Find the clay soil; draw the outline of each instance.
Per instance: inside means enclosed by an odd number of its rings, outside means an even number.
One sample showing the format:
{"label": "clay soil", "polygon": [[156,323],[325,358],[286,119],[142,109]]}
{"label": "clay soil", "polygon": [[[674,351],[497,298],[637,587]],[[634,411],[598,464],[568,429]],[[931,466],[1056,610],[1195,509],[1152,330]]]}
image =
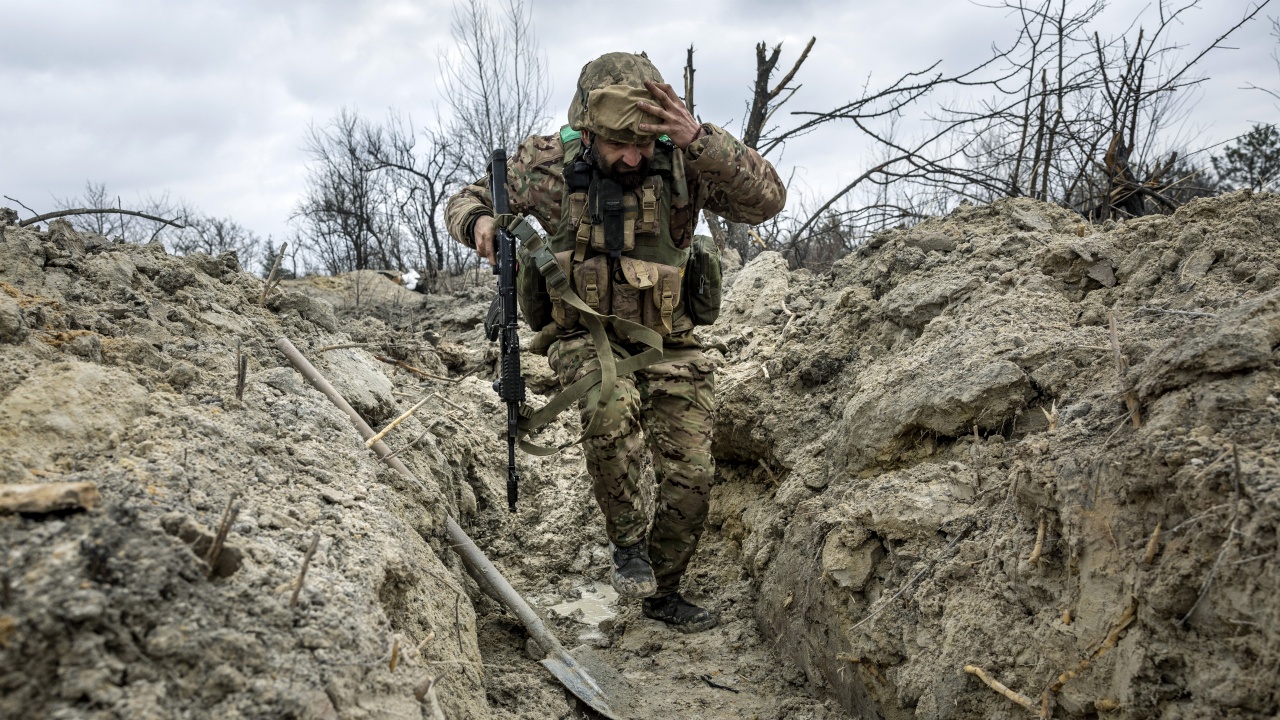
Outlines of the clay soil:
{"label": "clay soil", "polygon": [[[1280,710],[1280,624],[1278,419],[1280,322],[1280,197],[1242,193],[1193,203],[1173,215],[1097,226],[1043,203],[1005,200],[881,235],[823,275],[791,271],[771,252],[734,271],[722,319],[701,336],[719,366],[712,518],[683,590],[722,614],[719,628],[685,636],[647,619],[608,588],[609,552],[577,448],[551,458],[520,457],[525,480],[518,514],[506,512],[502,411],[490,386],[496,353],[479,328],[492,291],[485,284],[447,295],[417,296],[374,272],[287,282],[260,305],[263,281],[242,271],[233,255],[170,257],[158,246],[121,245],[54,222],[45,230],[0,227],[0,484],[93,481],[103,500],[95,510],[0,515],[0,718],[433,718],[522,718],[595,718],[531,658],[522,626],[468,578],[442,534],[443,516],[453,515],[569,646],[589,645],[629,682],[624,708],[634,717],[728,718],[1273,718]],[[275,351],[276,338],[289,337],[377,429],[423,398],[425,406],[386,438],[421,481],[408,484],[365,450],[350,423]],[[536,403],[554,382],[543,357],[524,356]],[[230,506],[236,510],[221,557],[210,566],[207,552]],[[541,440],[573,439],[577,419],[568,413]],[[237,357],[248,358],[242,395],[237,399]],[[303,558],[315,541],[307,575],[293,602]],[[1001,695],[966,666],[1008,687]],[[421,702],[414,689],[438,679]]]}

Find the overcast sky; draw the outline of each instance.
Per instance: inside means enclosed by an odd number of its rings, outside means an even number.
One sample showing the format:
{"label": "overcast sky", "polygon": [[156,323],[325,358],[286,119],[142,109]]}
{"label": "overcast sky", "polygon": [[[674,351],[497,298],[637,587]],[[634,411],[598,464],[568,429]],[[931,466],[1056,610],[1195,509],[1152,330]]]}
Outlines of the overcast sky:
{"label": "overcast sky", "polygon": [[[103,183],[127,205],[149,195],[167,193],[211,215],[229,216],[262,235],[285,236],[305,179],[304,134],[309,123],[323,124],[345,106],[377,119],[393,108],[425,122],[442,106],[438,77],[440,52],[450,49],[451,0],[184,0],[0,0],[0,195],[9,195],[42,212],[52,209],[56,199],[81,194],[86,181]],[[653,1],[640,4],[558,0],[533,0],[535,30],[548,60],[553,89],[547,129],[561,125],[580,66],[605,51],[645,49],[669,81],[678,84],[687,46],[696,46],[698,113],[738,133],[754,71],[754,43],[784,43],[783,63],[787,68],[811,35],[818,40],[798,79],[803,85],[788,110],[824,110],[853,98],[868,79],[874,85],[939,60],[956,71],[987,55],[992,43],[1007,41],[1014,21],[1004,12],[963,0],[747,0]],[[1280,86],[1269,19],[1262,17],[1201,65],[1207,76],[1185,128],[1195,147],[1244,133],[1252,123],[1280,121],[1276,100],[1244,85]],[[862,171],[850,132],[831,126],[789,146],[778,165],[813,195],[832,192]],[[1198,51],[1254,4],[1236,0],[1207,0],[1176,33],[1177,40]],[[1103,33],[1120,33],[1147,2],[1116,0],[1097,26]],[[1280,7],[1267,6],[1262,15],[1280,15]]]}

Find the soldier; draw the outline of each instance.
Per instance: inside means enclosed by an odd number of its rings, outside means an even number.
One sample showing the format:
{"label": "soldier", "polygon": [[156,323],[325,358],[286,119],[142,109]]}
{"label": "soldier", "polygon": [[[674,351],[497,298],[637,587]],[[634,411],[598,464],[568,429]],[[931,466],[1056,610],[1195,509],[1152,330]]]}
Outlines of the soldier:
{"label": "soldier", "polygon": [[[600,382],[580,400],[586,464],[613,549],[613,584],[621,596],[643,598],[643,614],[687,633],[713,628],[719,618],[680,596],[679,582],[697,546],[708,510],[714,465],[711,449],[714,401],[714,370],[693,335],[694,324],[708,324],[718,312],[718,255],[712,272],[688,258],[706,245],[693,234],[704,207],[731,221],[758,224],[782,211],[786,189],[771,164],[719,127],[698,122],[644,54],[608,53],[584,66],[568,114],[569,124],[553,135],[525,139],[509,166],[507,181],[512,214],[534,216],[549,233],[548,243],[572,288],[546,285],[523,256],[520,294],[522,314],[538,333],[531,346],[545,352],[563,387],[601,367],[599,352],[610,352],[616,361],[646,349],[636,341],[638,326],[655,332],[663,353],[660,361],[618,377],[608,397],[600,398]],[[486,179],[459,191],[446,208],[449,233],[493,264],[496,229]],[[651,525],[637,489],[645,439],[651,451],[658,488]],[[585,313],[608,323],[609,348],[597,348],[587,332]],[[715,304],[706,308],[709,282]]]}

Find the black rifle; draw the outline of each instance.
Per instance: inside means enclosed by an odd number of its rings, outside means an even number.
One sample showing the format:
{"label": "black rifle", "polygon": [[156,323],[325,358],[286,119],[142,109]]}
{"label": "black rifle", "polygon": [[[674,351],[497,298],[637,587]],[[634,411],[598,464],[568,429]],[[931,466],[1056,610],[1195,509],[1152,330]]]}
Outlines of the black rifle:
{"label": "black rifle", "polygon": [[[493,383],[494,389],[507,407],[508,475],[507,484],[507,499],[510,512],[516,512],[519,477],[515,459],[521,408],[526,398],[524,379],[521,372],[516,296],[516,239],[507,228],[497,227],[497,261],[493,271],[498,277],[498,291],[485,324],[486,333],[490,341],[501,339],[501,366],[499,376]],[[490,188],[495,216],[509,216],[509,203],[506,185],[507,171],[505,150],[496,148],[491,155],[490,170]]]}

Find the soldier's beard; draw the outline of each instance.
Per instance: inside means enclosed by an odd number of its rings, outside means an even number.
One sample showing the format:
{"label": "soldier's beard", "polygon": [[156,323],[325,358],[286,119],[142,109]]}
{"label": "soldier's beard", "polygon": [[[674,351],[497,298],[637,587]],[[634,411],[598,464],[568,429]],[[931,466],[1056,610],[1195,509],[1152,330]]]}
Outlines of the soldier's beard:
{"label": "soldier's beard", "polygon": [[593,149],[592,154],[594,163],[599,169],[601,175],[617,182],[625,189],[634,189],[641,186],[649,173],[649,163],[647,158],[642,158],[639,165],[635,167],[630,167],[621,159],[606,167],[602,164]]}

